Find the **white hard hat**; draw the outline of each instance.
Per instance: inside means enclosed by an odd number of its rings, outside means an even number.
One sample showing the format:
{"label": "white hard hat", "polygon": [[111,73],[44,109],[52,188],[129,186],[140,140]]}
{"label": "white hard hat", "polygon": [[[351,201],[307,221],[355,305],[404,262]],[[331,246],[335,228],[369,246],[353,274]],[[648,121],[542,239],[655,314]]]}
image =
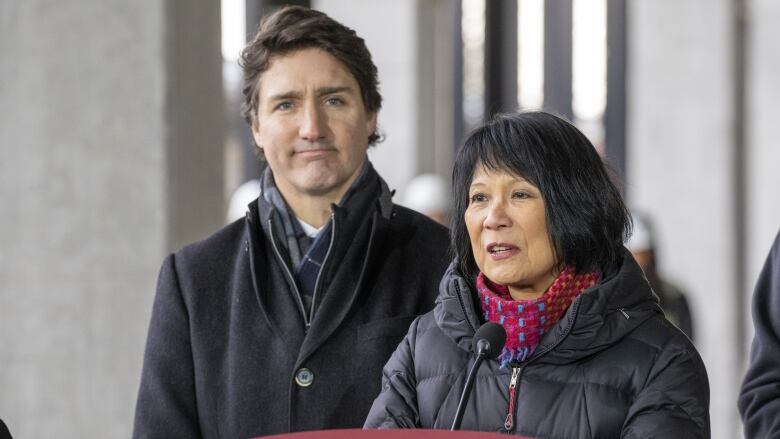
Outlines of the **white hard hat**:
{"label": "white hard hat", "polygon": [[654,239],[648,219],[639,213],[634,212],[632,213],[633,223],[633,232],[626,244],[626,247],[633,252],[653,250],[654,248]]}
{"label": "white hard hat", "polygon": [[228,222],[232,222],[244,216],[248,209],[248,205],[260,195],[261,191],[261,185],[260,180],[254,179],[241,184],[233,193],[230,200],[228,210]]}
{"label": "white hard hat", "polygon": [[450,193],[448,185],[443,177],[435,174],[421,174],[409,181],[404,190],[401,204],[411,209],[421,212],[448,212],[450,208]]}

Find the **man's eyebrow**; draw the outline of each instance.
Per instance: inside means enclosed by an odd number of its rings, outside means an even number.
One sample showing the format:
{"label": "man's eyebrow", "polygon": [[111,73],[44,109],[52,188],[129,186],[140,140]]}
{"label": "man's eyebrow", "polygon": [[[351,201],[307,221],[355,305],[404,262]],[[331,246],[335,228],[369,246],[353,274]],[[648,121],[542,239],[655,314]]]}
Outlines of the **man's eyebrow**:
{"label": "man's eyebrow", "polygon": [[345,92],[350,93],[355,92],[353,88],[349,86],[335,86],[331,87],[325,87],[317,89],[317,95],[321,97],[326,95],[340,93]]}
{"label": "man's eyebrow", "polygon": [[288,92],[286,92],[273,95],[272,94],[269,98],[270,101],[274,101],[292,99],[300,99],[302,96],[302,94],[298,92],[292,91]]}
{"label": "man's eyebrow", "polygon": [[[325,95],[340,93],[354,93],[354,88],[349,86],[333,86],[331,87],[324,87],[317,89],[316,93],[318,97],[327,96]],[[293,99],[300,99],[304,96],[301,92],[293,91],[286,92],[272,95],[267,99],[270,101],[275,101]]]}

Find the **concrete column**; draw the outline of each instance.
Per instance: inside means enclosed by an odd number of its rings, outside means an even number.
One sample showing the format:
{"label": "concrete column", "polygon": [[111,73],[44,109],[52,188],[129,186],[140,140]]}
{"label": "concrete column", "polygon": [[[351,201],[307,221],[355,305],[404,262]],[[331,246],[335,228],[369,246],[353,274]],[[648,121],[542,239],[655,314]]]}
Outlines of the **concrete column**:
{"label": "concrete column", "polygon": [[451,0],[417,0],[416,59],[418,74],[408,80],[415,82],[418,117],[412,129],[416,130],[417,138],[415,148],[417,152],[415,172],[412,176],[421,173],[436,173],[450,181],[455,151],[461,139],[456,139],[455,118],[463,118],[454,110],[463,108],[454,100],[463,96],[455,90],[462,85],[458,83],[455,64],[461,59],[456,56],[462,49],[460,43],[460,11],[458,3]]}
{"label": "concrete column", "polygon": [[[780,137],[777,124],[780,119],[780,85],[777,80],[780,75],[780,33],[776,25],[780,20],[780,3],[770,0],[754,0],[749,2],[747,14],[748,34],[747,105],[746,119],[747,137],[747,236],[748,263],[746,269],[746,301],[749,298],[774,238],[780,228],[780,173],[777,168],[780,163],[780,147],[777,142]],[[747,334],[752,339],[752,324]]]}
{"label": "concrete column", "polygon": [[420,172],[437,172],[449,178],[451,172],[453,144],[452,95],[454,73],[450,67],[454,56],[453,43],[454,15],[457,5],[448,0],[400,0],[391,2],[380,0],[314,0],[311,5],[355,30],[366,42],[379,71],[380,91],[384,99],[379,116],[379,124],[387,139],[369,151],[369,158],[392,189],[398,189],[401,196],[405,183]]}
{"label": "concrete column", "polygon": [[698,1],[636,1],[628,3],[628,98],[627,193],[631,204],[652,215],[658,235],[661,272],[688,291],[695,322],[696,344],[707,366],[711,389],[711,413],[713,438],[732,438],[738,435],[738,422],[735,404],[740,373],[740,360],[736,354],[742,341],[735,324],[742,295],[736,290],[736,248],[734,210],[737,198],[745,195],[735,193],[735,171],[733,164],[735,114],[732,103],[733,96],[732,41],[733,35],[730,0]]}
{"label": "concrete column", "polygon": [[166,154],[167,227],[169,248],[176,248],[212,233],[224,222],[226,204],[223,193],[223,146],[227,116],[224,110],[220,22],[220,3],[207,0],[165,0],[164,44],[165,88]]}
{"label": "concrete column", "polygon": [[223,202],[221,192],[221,105],[218,2],[85,0],[77,3],[33,0],[0,2],[0,205],[0,390],[0,414],[16,437],[127,438],[130,433],[144,345],[158,268],[165,253],[216,228],[221,222]]}

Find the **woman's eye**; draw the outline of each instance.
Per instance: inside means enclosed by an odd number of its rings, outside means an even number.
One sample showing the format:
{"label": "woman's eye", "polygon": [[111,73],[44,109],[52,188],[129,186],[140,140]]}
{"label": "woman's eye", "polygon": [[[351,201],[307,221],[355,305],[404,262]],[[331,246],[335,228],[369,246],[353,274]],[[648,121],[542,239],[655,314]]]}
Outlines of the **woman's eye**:
{"label": "woman's eye", "polygon": [[473,203],[485,201],[487,200],[487,198],[484,194],[480,193],[475,193],[477,194],[473,194],[470,198],[470,202]]}
{"label": "woman's eye", "polygon": [[530,198],[530,195],[528,193],[524,192],[514,192],[513,194],[513,198],[520,199],[525,199]]}

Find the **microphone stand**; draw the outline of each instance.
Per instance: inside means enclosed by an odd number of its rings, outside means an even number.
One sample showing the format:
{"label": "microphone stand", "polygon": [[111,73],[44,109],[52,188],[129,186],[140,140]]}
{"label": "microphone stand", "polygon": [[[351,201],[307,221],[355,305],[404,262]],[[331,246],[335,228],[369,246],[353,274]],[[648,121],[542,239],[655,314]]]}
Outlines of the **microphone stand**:
{"label": "microphone stand", "polygon": [[465,410],[467,401],[474,383],[474,379],[479,368],[486,355],[486,352],[489,348],[489,343],[485,340],[479,340],[478,345],[479,351],[474,363],[469,371],[459,403],[457,408],[456,413],[451,429],[453,431],[460,429],[460,427]]}

